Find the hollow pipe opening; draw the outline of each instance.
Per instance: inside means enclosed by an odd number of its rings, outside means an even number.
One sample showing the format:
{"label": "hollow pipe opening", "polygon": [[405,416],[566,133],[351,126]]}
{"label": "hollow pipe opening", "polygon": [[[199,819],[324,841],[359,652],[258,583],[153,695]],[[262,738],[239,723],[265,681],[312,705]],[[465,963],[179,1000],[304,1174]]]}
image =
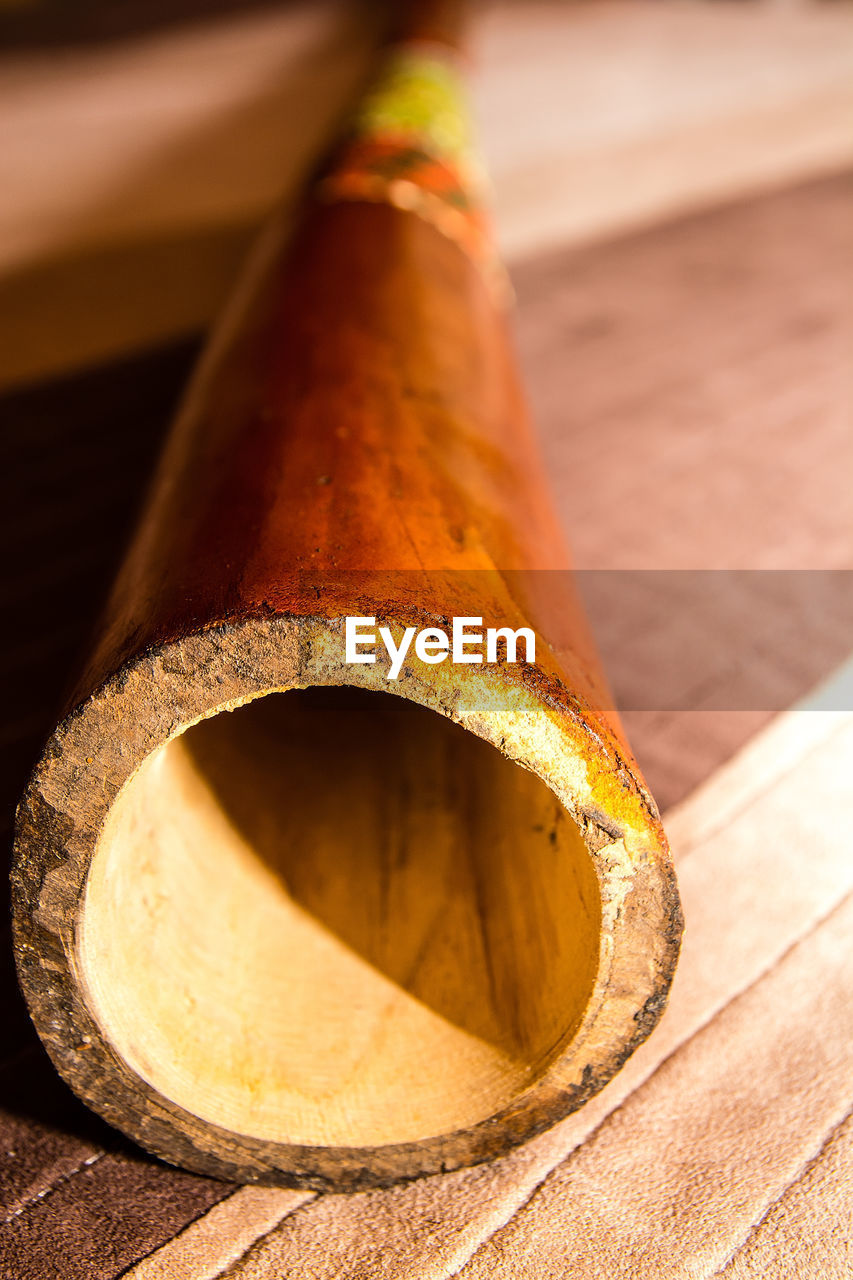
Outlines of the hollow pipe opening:
{"label": "hollow pipe opening", "polygon": [[160,1095],[206,1122],[248,1137],[311,1146],[369,1147],[410,1142],[467,1128],[499,1112],[541,1076],[577,1033],[599,971],[601,912],[596,869],[577,825],[543,780],[437,712],[379,691],[327,687],[272,693],[200,721],[147,756],[112,804],[88,870],[78,932],[78,964],[93,1014],[112,1049]]}

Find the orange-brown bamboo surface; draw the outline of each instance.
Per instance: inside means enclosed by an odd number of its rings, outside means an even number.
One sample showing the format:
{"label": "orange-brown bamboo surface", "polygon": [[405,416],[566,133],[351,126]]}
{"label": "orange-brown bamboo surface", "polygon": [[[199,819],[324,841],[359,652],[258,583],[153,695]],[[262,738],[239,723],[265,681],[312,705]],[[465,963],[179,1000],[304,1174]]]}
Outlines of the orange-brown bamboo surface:
{"label": "orange-brown bamboo surface", "polygon": [[[682,925],[660,818],[620,732],[572,585],[506,330],[507,286],[495,259],[481,205],[482,182],[455,97],[464,66],[455,48],[455,6],[420,4],[391,46],[349,129],[314,181],[295,234],[275,220],[265,234],[188,390],[90,659],[20,808],[14,883],[19,974],[37,1028],[59,1070],[91,1107],[164,1159],[223,1177],[347,1190],[486,1161],[547,1127],[597,1092],[658,1021],[674,969]],[[451,660],[435,635],[454,621],[533,635],[523,662],[506,646],[489,661]],[[410,631],[428,631],[438,649],[408,647],[395,670],[377,646],[374,662],[347,659],[347,618],[400,644]]]}

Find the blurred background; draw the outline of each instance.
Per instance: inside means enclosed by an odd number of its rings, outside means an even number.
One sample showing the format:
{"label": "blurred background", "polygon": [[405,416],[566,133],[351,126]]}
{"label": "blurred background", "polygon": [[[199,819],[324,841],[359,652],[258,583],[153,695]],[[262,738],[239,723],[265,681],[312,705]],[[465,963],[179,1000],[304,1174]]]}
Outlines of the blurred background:
{"label": "blurred background", "polygon": [[[305,170],[366,73],[383,20],[382,6],[330,0],[277,4],[232,0],[112,0],[5,0],[0,6],[0,116],[3,121],[0,230],[4,386],[41,377],[203,328],[222,300],[253,230],[276,199],[293,195]],[[485,156],[494,184],[494,206],[501,247],[511,266],[547,250],[585,243],[742,195],[843,168],[853,155],[853,8],[842,0],[637,0],[570,3],[553,0],[472,5],[472,90]]]}
{"label": "blurred background", "polygon": [[[662,809],[678,805],[774,717],[843,663],[851,648],[849,575],[853,567],[853,4],[840,0],[503,0],[471,6],[471,92],[493,190],[494,224],[516,291],[514,326],[526,384],[559,509],[634,749]],[[0,805],[7,832],[15,803],[97,617],[181,389],[258,227],[275,203],[296,201],[302,180],[366,76],[386,18],[380,6],[341,0],[264,4],[243,0],[0,0],[0,406],[4,548]],[[11,1274],[113,1279],[227,1195],[227,1187],[161,1167],[134,1152],[76,1105],[42,1060],[16,993],[5,924],[0,988],[6,1038],[0,1135],[14,1154],[0,1178],[15,1236]],[[763,673],[760,693],[721,696],[732,661],[690,661],[707,627],[683,625],[696,613],[696,574],[734,574],[723,617],[731,630],[761,611],[773,624],[751,639],[746,659]],[[642,694],[649,653],[660,653],[665,631],[671,688],[665,706]],[[70,1180],[91,1157],[93,1174]]]}

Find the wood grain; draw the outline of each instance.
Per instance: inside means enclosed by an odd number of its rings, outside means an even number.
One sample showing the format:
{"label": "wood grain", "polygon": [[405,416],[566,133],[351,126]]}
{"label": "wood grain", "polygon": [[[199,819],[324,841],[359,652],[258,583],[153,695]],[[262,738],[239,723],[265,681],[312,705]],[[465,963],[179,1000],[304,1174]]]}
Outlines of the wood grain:
{"label": "wood grain", "polygon": [[[834,425],[839,404],[834,379],[812,377],[812,342],[806,320],[821,297],[822,332],[833,349],[848,346],[846,290],[838,288],[838,232],[849,197],[849,178],[807,186],[578,254],[556,254],[516,271],[519,329],[530,387],[568,533],[589,567],[624,567],[624,530],[610,522],[585,520],[586,489],[573,489],[570,459],[564,448],[565,405],[577,392],[586,409],[572,424],[583,431],[584,469],[590,489],[620,486],[642,457],[661,501],[633,531],[643,550],[667,546],[664,518],[676,518],[682,531],[677,551],[699,566],[718,564],[736,551],[745,566],[771,563],[775,552],[773,511],[791,510],[786,565],[808,567],[842,544],[841,512],[818,502],[821,483],[836,485]],[[193,351],[176,347],[3,398],[11,493],[1,512],[16,571],[5,579],[5,600],[19,621],[15,645],[6,633],[3,668],[6,745],[3,779],[5,820],[87,636],[101,596],[105,593]],[[46,1196],[37,1222],[19,1216],[14,1255],[7,1236],[0,1247],[1,1263],[19,1277],[31,1255],[37,1280],[59,1266],[65,1276],[88,1280],[96,1263],[110,1279],[195,1216],[200,1205],[194,1185],[201,1181],[214,1203],[228,1190],[150,1162],[147,1188],[121,1174],[122,1162],[145,1158],[93,1121],[48,1066],[36,1077],[34,1035],[17,1002],[7,941],[2,989],[6,1043],[27,1053],[8,1064],[2,1080],[2,1136],[10,1168],[29,1162],[36,1190],[50,1184],[55,1159],[62,1170],[106,1146],[115,1154],[90,1198],[70,1180],[62,1203]],[[716,389],[714,421],[680,413],[672,398],[673,371],[690,352],[697,386],[713,375],[701,356],[698,313],[687,305],[690,264],[699,259],[716,264],[714,289],[706,294],[702,333],[715,345],[763,313],[767,319],[755,349],[772,340],[788,389],[807,384],[812,461],[807,476],[783,465],[786,448],[800,439],[799,419],[769,395],[764,379],[725,379]],[[668,803],[682,797],[751,734],[768,713],[683,712],[632,715],[631,739],[655,793]],[[684,485],[681,453],[668,446],[687,426],[693,469],[712,488],[740,469],[753,480],[760,516],[739,521],[729,542],[723,523],[691,518],[697,493]],[[547,333],[565,324],[564,298],[576,295],[580,310],[596,311],[598,283],[607,289],[604,314],[619,321],[599,327],[595,365],[587,367],[582,352],[570,363]],[[742,424],[748,414],[757,425],[774,414],[779,451],[770,459],[756,452]],[[220,1235],[210,1223],[210,1274],[233,1262],[236,1236],[227,1218]],[[631,382],[618,405],[600,382],[608,351],[612,365],[649,373]],[[706,881],[697,879],[690,937],[696,939],[716,874],[712,857]],[[610,676],[616,686],[631,676],[630,648],[612,646]],[[683,846],[690,828],[676,814],[668,819],[677,850]],[[648,312],[654,298],[657,354],[649,364]],[[165,1254],[157,1276],[185,1275]],[[719,971],[702,945],[697,953],[704,972]],[[738,936],[751,948],[758,935],[745,927]],[[708,940],[725,939],[711,916]],[[269,1212],[255,1219],[258,1233],[270,1227]],[[788,772],[793,764],[789,749],[778,747]],[[185,1273],[197,1280],[198,1252]],[[796,902],[804,901],[800,881],[792,882]],[[163,1196],[175,1215],[163,1218]],[[708,795],[711,812],[723,802]],[[774,225],[786,235],[765,234]]]}
{"label": "wood grain", "polygon": [[[602,1087],[658,1022],[677,958],[682,918],[660,818],[618,726],[572,584],[508,343],[467,150],[443,152],[441,138],[465,127],[455,52],[389,52],[400,67],[376,112],[378,138],[405,167],[370,169],[371,133],[344,142],[308,199],[293,240],[284,214],[272,222],[197,370],[164,451],[144,514],[106,610],[94,651],[37,766],[19,813],[12,889],[19,975],[35,1024],[60,1072],[91,1107],[155,1154],[199,1173],[318,1189],[378,1186],[491,1159],[573,1111]],[[534,653],[478,666],[409,655],[398,675],[383,662],[354,666],[344,653],[344,622],[365,615],[395,634],[463,617],[540,636]],[[367,693],[366,703],[333,702],[331,719],[293,718],[293,692],[344,686]],[[432,115],[399,144],[408,114],[425,110],[408,84],[423,74]],[[445,27],[447,5],[414,6],[414,33]],[[359,145],[367,146],[369,190],[342,188]],[[401,699],[386,717],[375,699],[383,689]]]}

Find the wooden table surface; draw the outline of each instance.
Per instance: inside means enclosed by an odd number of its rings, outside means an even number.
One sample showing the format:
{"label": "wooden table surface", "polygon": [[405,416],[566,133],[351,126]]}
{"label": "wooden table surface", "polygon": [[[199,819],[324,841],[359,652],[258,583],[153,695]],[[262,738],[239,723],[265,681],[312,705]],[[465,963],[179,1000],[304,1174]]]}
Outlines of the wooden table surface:
{"label": "wooden table surface", "polygon": [[[701,691],[685,658],[681,705],[628,710],[625,717],[636,753],[669,820],[686,905],[688,939],[671,1011],[649,1043],[594,1105],[499,1165],[393,1191],[346,1198],[232,1187],[168,1168],[142,1154],[86,1112],[58,1080],[35,1039],[14,985],[8,930],[2,930],[0,1089],[0,1276],[2,1280],[243,1277],[657,1276],[847,1276],[850,1272],[849,1104],[853,1074],[849,976],[853,731],[845,697],[834,693],[835,712],[784,712],[849,651],[849,621],[841,606],[817,620],[802,618],[783,644],[760,655],[770,676],[753,699],[720,711],[713,695],[727,673],[715,668]],[[851,171],[744,196],[590,243],[526,245],[514,264],[519,348],[558,503],[579,567],[596,572],[671,570],[850,571],[853,567],[853,443],[849,353],[853,348]],[[7,390],[1,399],[8,497],[1,509],[7,548],[2,651],[4,726],[0,801],[6,821],[95,619],[200,337],[166,335],[159,345]],[[612,682],[629,706],[638,707],[636,617],[605,610],[599,616]],[[797,800],[814,797],[809,822]]]}

